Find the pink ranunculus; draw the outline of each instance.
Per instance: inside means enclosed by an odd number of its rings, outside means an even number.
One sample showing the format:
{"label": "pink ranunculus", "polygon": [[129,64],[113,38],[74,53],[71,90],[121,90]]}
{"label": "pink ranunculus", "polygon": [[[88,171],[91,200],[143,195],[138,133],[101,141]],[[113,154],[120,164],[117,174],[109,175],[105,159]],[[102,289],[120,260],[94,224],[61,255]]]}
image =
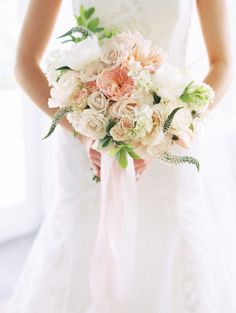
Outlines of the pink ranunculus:
{"label": "pink ranunculus", "polygon": [[92,82],[88,82],[84,84],[90,94],[96,91],[98,91],[98,87],[96,81],[90,81]]}
{"label": "pink ranunculus", "polygon": [[120,68],[114,68],[116,69],[109,70],[105,70],[98,76],[97,81],[97,85],[98,87],[106,97],[112,100],[116,101],[121,97],[126,96],[130,96],[133,90],[134,86],[134,82],[132,78],[128,76],[128,73],[126,69]]}
{"label": "pink ranunculus", "polygon": [[73,103],[76,107],[80,109],[84,109],[87,105],[88,90],[86,88],[82,88],[82,89],[74,93],[73,98],[72,96],[73,102]]}
{"label": "pink ranunculus", "polygon": [[144,39],[142,35],[138,33],[137,32],[136,39],[136,43],[132,54],[136,61],[140,62],[144,67],[149,66],[160,66],[163,62],[165,58],[165,56],[162,51],[155,46],[151,41]]}

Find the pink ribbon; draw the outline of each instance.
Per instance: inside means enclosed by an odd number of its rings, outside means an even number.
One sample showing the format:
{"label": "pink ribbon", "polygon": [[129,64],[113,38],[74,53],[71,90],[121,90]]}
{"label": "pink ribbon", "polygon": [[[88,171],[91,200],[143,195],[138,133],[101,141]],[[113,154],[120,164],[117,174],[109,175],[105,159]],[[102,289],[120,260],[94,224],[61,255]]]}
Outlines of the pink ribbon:
{"label": "pink ribbon", "polygon": [[134,274],[135,264],[135,248],[137,215],[137,198],[135,173],[133,160],[129,156],[128,163],[128,167],[125,169],[120,168],[117,160],[104,153],[101,160],[101,210],[97,236],[90,266],[90,285],[93,303],[96,313],[111,313],[111,305],[122,302],[129,291],[131,291]]}

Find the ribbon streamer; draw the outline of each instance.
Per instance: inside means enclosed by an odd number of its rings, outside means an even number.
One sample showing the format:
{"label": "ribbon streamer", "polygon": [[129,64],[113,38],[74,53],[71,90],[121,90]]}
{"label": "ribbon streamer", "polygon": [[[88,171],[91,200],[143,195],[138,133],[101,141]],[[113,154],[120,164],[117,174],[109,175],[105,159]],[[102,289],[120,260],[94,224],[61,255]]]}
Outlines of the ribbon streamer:
{"label": "ribbon streamer", "polygon": [[101,211],[99,220],[98,231],[90,266],[90,286],[94,308],[96,313],[111,313],[111,306],[117,303],[121,303],[129,291],[131,291],[135,269],[135,247],[137,224],[137,197],[135,171],[133,159],[129,157],[128,161],[128,165],[126,169],[122,169],[114,158],[103,152],[101,159]]}

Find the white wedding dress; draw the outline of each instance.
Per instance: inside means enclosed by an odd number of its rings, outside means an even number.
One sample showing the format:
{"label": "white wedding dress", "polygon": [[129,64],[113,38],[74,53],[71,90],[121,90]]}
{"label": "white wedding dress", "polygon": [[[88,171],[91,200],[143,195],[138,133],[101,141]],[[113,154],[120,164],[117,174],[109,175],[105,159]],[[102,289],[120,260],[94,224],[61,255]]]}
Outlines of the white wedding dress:
{"label": "white wedding dress", "polygon": [[[154,161],[138,181],[138,225],[136,251],[136,269],[133,289],[124,302],[113,306],[111,313],[236,313],[236,304],[233,293],[234,280],[228,254],[228,247],[215,214],[205,181],[207,166],[203,153],[204,137],[200,131],[193,147],[187,154],[197,156],[203,165],[199,175],[192,166],[171,167]],[[88,275],[90,259],[96,236],[100,210],[100,185],[92,181],[92,174],[84,148],[67,131],[57,128],[57,163],[58,183],[55,201],[38,233],[23,271],[14,291],[8,313],[95,313],[91,300]],[[193,1],[188,0],[85,0],[81,2],[87,7],[94,5],[96,9],[96,15],[100,17],[102,26],[114,25],[122,29],[136,29],[165,49],[172,63],[184,66],[186,45]],[[75,12],[79,11],[80,1],[74,3]]]}

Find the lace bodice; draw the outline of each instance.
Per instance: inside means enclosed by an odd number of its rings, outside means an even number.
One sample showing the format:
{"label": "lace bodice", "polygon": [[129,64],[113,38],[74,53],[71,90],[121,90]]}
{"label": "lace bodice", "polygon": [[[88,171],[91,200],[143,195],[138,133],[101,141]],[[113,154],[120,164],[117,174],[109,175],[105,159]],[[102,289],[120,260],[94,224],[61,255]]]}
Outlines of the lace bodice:
{"label": "lace bodice", "polygon": [[110,1],[106,0],[73,0],[75,13],[79,13],[79,8],[81,3],[87,7],[92,6],[96,6],[96,15],[100,18],[102,26],[114,26],[121,30],[139,30],[145,37],[153,40],[168,53],[169,59],[172,63],[180,65],[184,63],[187,38],[191,15],[191,9],[193,0],[114,0]]}

